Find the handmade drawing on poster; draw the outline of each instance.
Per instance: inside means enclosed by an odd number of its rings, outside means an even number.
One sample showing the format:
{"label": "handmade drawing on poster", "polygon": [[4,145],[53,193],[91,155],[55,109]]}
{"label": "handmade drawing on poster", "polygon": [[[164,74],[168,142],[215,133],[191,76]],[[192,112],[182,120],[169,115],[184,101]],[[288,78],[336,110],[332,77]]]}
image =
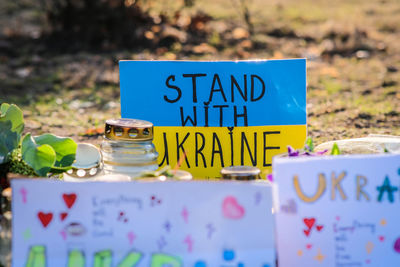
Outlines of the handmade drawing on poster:
{"label": "handmade drawing on poster", "polygon": [[306,71],[304,59],[287,60],[227,61],[215,62],[173,61],[120,61],[121,112],[122,118],[136,118],[151,121],[154,125],[154,141],[157,150],[160,154],[158,162],[160,166],[167,165],[175,165],[179,160],[184,158],[182,167],[198,177],[217,177],[222,167],[234,165],[252,165],[263,169],[270,168],[273,156],[286,150],[287,145],[299,148],[303,146],[306,135]]}
{"label": "handmade drawing on poster", "polygon": [[[188,266],[198,267],[225,266],[243,267],[248,266],[275,267],[274,222],[271,211],[272,205],[271,186],[263,184],[184,182],[76,183],[64,183],[53,181],[14,180],[12,184],[13,192],[13,255],[12,266],[41,267],[65,266],[78,267],[88,266],[103,267],[107,266],[156,267],[171,266],[175,267]],[[253,201],[257,195],[258,202]]]}
{"label": "handmade drawing on poster", "polygon": [[298,266],[324,266],[328,267],[351,266],[377,267],[386,266],[400,266],[400,219],[398,212],[400,205],[399,189],[400,173],[400,155],[362,155],[296,158],[274,158],[274,177],[277,182],[279,190],[280,209],[277,215],[277,243],[279,266],[285,267]]}

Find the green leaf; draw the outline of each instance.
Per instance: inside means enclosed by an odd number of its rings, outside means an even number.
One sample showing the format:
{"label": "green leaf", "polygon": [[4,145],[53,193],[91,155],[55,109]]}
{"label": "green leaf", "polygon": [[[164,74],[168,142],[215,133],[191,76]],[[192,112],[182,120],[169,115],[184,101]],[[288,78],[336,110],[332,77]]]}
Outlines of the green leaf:
{"label": "green leaf", "polygon": [[24,124],[23,113],[19,108],[19,107],[13,104],[3,103],[0,107],[0,112],[1,110],[0,117],[0,122],[5,121],[11,121],[12,126],[11,129],[12,132],[15,132],[20,135],[22,134],[24,128]]}
{"label": "green leaf", "polygon": [[335,142],[332,147],[331,154],[332,155],[340,155],[341,153],[338,146],[336,142]]}
{"label": "green leaf", "polygon": [[34,137],[35,142],[39,145],[49,144],[54,150],[56,154],[56,161],[53,167],[56,170],[68,170],[72,164],[75,160],[77,145],[74,140],[70,138],[66,138],[58,137],[54,135],[50,134],[42,134],[44,135]]}
{"label": "green leaf", "polygon": [[17,148],[19,143],[20,137],[20,135],[15,132],[11,131],[12,127],[12,122],[7,120],[3,121],[0,120],[0,164],[9,161],[9,156],[12,151],[16,148]]}
{"label": "green leaf", "polygon": [[38,145],[35,141],[31,134],[28,134],[23,138],[21,151],[22,153],[22,159],[31,167],[32,167],[39,176],[46,176],[56,161],[56,153],[52,147],[48,144]]}
{"label": "green leaf", "polygon": [[8,109],[10,105],[11,104],[6,103],[2,103],[2,105],[0,107],[0,114],[5,114]]}
{"label": "green leaf", "polygon": [[67,167],[61,167],[63,168],[58,167],[55,167],[53,166],[50,171],[53,174],[61,174],[71,169],[73,168],[71,166]]}
{"label": "green leaf", "polygon": [[0,107],[0,163],[3,163],[9,161],[9,155],[14,149],[18,147],[23,129],[24,129],[23,112],[15,105],[11,105],[7,103],[3,103]]}
{"label": "green leaf", "polygon": [[314,146],[313,139],[310,137],[308,137],[305,144],[306,146],[306,150],[310,151],[308,152],[313,152],[314,150]]}

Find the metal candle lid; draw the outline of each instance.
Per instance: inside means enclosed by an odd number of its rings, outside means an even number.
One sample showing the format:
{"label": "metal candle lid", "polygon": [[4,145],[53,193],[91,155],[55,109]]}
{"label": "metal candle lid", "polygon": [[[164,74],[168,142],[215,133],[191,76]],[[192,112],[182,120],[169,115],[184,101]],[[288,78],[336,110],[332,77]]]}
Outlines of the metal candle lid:
{"label": "metal candle lid", "polygon": [[226,167],[221,170],[221,174],[223,179],[240,180],[253,180],[258,179],[260,174],[260,170],[256,167],[250,166],[229,166],[231,167]]}
{"label": "metal candle lid", "polygon": [[105,128],[105,137],[109,139],[115,140],[136,141],[153,140],[153,124],[147,121],[134,119],[111,119],[106,121]]}
{"label": "metal candle lid", "polygon": [[87,143],[78,143],[76,154],[76,160],[72,165],[72,169],[67,171],[67,175],[76,178],[91,178],[95,176],[100,172],[102,167],[101,160],[101,155],[97,147],[91,144]]}

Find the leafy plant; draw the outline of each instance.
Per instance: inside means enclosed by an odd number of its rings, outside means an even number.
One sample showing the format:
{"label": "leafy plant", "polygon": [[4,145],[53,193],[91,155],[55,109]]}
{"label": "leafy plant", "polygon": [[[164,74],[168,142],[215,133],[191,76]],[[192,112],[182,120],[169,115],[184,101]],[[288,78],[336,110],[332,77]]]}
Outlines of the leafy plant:
{"label": "leafy plant", "polygon": [[174,174],[172,168],[168,165],[157,171],[145,171],[141,173],[140,177],[154,177],[165,176],[169,178],[173,178],[174,176]]}
{"label": "leafy plant", "polygon": [[0,108],[0,163],[10,163],[11,171],[26,175],[30,175],[35,174],[39,176],[46,176],[50,173],[58,174],[69,170],[75,159],[77,144],[70,138],[64,138],[49,134],[45,134],[33,137],[29,132],[22,139],[22,132],[24,128],[23,113],[16,105],[10,105],[4,102]]}
{"label": "leafy plant", "polygon": [[314,143],[312,138],[310,137],[308,137],[305,143],[304,149],[309,152],[314,152]]}
{"label": "leafy plant", "polygon": [[[294,149],[294,148],[290,146],[286,147],[288,148],[288,152],[287,153],[289,157],[309,156],[320,156],[325,155],[328,151],[328,149],[327,149],[320,151],[314,151],[315,147],[313,139],[310,137],[308,137],[305,142],[304,147],[302,151]],[[334,143],[334,144],[331,151],[331,155],[339,155],[340,153],[339,149],[336,143]]]}
{"label": "leafy plant", "polygon": [[14,149],[18,147],[23,129],[24,129],[23,114],[21,110],[15,105],[10,105],[4,102],[0,107],[0,164],[4,163],[9,161],[9,155]]}
{"label": "leafy plant", "polygon": [[11,154],[9,164],[9,169],[8,171],[12,173],[17,173],[26,176],[37,176],[37,174],[34,169],[27,164],[22,158],[21,148],[19,147],[11,152]]}
{"label": "leafy plant", "polygon": [[331,154],[332,155],[340,155],[341,153],[339,148],[336,142],[335,142],[332,147]]}

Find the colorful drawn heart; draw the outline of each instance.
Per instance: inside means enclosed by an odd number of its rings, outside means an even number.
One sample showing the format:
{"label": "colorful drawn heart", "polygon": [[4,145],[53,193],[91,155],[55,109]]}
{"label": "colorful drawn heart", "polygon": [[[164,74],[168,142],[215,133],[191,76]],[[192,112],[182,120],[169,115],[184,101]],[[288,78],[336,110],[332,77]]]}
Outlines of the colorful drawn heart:
{"label": "colorful drawn heart", "polygon": [[308,228],[308,229],[312,229],[313,225],[314,226],[316,219],[314,218],[304,218],[303,220],[305,224]]}
{"label": "colorful drawn heart", "polygon": [[222,208],[223,215],[225,218],[232,219],[240,219],[244,216],[245,212],[245,211],[244,207],[240,205],[237,201],[235,197],[231,196],[227,196],[223,201]]}
{"label": "colorful drawn heart", "polygon": [[312,244],[306,244],[306,247],[308,250],[312,248]]}
{"label": "colorful drawn heart", "polygon": [[37,215],[39,219],[43,226],[44,227],[46,228],[52,220],[53,216],[53,213],[47,213],[39,212]]}
{"label": "colorful drawn heart", "polygon": [[381,236],[378,237],[381,242],[383,242],[385,239],[385,237],[381,235]]}
{"label": "colorful drawn heart", "polygon": [[325,226],[321,225],[317,225],[316,228],[319,233],[323,228]]}
{"label": "colorful drawn heart", "polygon": [[394,250],[398,253],[400,253],[400,237],[395,241],[394,246]]}
{"label": "colorful drawn heart", "polygon": [[308,230],[303,230],[305,235],[308,237],[310,235],[311,229],[306,229]]}
{"label": "colorful drawn heart", "polygon": [[64,212],[60,213],[59,217],[60,215],[60,220],[63,221],[64,221],[68,214],[67,212]]}
{"label": "colorful drawn heart", "polygon": [[66,205],[69,209],[73,206],[76,200],[77,196],[75,193],[70,193],[72,194],[63,194],[63,196],[62,196]]}

